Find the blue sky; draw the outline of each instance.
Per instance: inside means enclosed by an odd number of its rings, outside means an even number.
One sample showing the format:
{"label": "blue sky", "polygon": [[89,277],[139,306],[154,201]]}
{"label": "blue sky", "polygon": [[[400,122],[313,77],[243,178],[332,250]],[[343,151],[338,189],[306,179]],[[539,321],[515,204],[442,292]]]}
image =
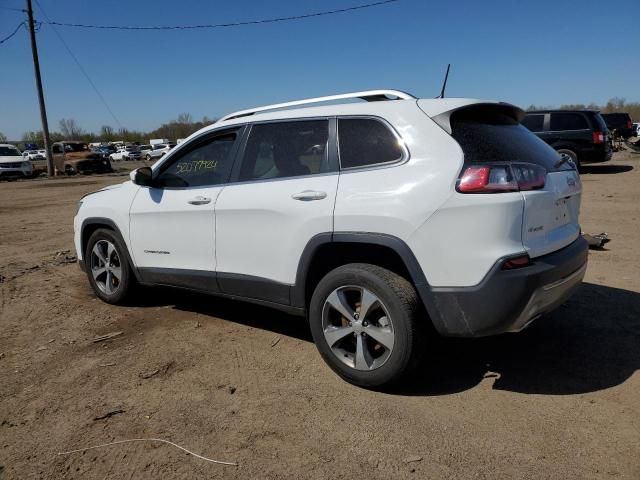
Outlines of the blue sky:
{"label": "blue sky", "polygon": [[[205,115],[213,118],[235,109],[301,98],[373,88],[397,88],[428,98],[438,94],[446,63],[453,63],[446,96],[478,97],[508,101],[518,105],[602,102],[617,95],[631,101],[640,101],[640,25],[640,1],[623,2],[611,12],[604,1],[490,1],[465,0],[455,1],[401,0],[396,3],[349,13],[289,22],[209,30],[141,32],[91,30],[57,27],[123,125],[131,129],[150,130],[186,111],[198,119]],[[165,25],[231,22],[302,14],[364,4],[371,0],[237,0],[233,1],[169,0],[39,0],[49,17],[56,21],[98,24]],[[48,25],[37,33],[50,128],[55,131],[61,118],[74,118],[84,129],[96,131],[103,125],[118,126]],[[0,47],[0,132],[18,140],[24,131],[41,129],[27,32],[22,31]],[[23,0],[0,0],[0,38],[8,35],[23,18],[23,14],[3,8],[23,8]],[[36,18],[44,19],[36,4]]]}

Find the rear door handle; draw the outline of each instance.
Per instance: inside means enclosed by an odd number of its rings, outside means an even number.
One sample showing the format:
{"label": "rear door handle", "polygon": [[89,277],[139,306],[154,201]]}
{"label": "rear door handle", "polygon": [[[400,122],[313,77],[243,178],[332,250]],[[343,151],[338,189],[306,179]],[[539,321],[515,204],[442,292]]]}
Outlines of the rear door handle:
{"label": "rear door handle", "polygon": [[296,200],[305,201],[321,200],[327,197],[327,193],[323,191],[318,191],[306,190],[292,195],[292,198]]}
{"label": "rear door handle", "polygon": [[208,204],[211,202],[211,198],[202,196],[197,196],[187,201],[189,204],[196,205],[201,205]]}

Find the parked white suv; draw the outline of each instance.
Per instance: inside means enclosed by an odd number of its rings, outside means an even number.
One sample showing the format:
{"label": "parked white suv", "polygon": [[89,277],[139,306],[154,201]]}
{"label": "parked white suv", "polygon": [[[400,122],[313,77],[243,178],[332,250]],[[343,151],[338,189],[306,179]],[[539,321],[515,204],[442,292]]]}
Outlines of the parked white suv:
{"label": "parked white suv", "polygon": [[109,155],[109,159],[112,161],[117,161],[138,160],[142,157],[138,146],[136,145],[119,146],[116,152]]}
{"label": "parked white suv", "polygon": [[156,160],[161,158],[169,152],[176,144],[154,144],[150,146],[151,148],[141,152],[146,161]]}
{"label": "parked white suv", "polygon": [[[398,380],[414,365],[433,329],[441,335],[471,337],[518,331],[565,300],[581,282],[586,269],[587,245],[580,235],[578,217],[582,185],[574,166],[519,123],[524,112],[509,104],[467,99],[418,99],[404,92],[383,90],[325,97],[236,112],[192,135],[152,167],[134,170],[129,181],[83,197],[74,224],[77,255],[97,296],[109,303],[122,303],[135,284],[174,286],[262,304],[308,317],[314,340],[327,364],[348,382],[374,388]],[[309,106],[313,103],[359,98],[367,102]]]}
{"label": "parked white suv", "polygon": [[25,178],[31,176],[32,172],[32,164],[28,159],[24,158],[20,151],[12,144],[0,144],[0,178],[13,178],[20,177]]}
{"label": "parked white suv", "polygon": [[23,151],[22,155],[25,160],[33,161],[37,161],[46,160],[46,150],[27,150]]}

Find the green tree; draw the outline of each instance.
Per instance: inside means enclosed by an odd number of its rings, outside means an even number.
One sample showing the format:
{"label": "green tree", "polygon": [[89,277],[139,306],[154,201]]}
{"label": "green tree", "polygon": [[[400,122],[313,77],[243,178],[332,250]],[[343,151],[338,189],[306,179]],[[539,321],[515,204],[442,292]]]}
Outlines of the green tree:
{"label": "green tree", "polygon": [[0,133],[0,143],[2,143],[7,142],[7,138],[6,135],[1,132]]}

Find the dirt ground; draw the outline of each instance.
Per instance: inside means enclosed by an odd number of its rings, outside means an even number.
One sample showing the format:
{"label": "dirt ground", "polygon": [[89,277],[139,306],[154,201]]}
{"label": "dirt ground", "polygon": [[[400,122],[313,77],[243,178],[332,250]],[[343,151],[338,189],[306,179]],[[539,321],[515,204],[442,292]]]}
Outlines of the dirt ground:
{"label": "dirt ground", "polygon": [[[393,393],[377,393],[350,386],[331,372],[318,355],[303,320],[255,306],[169,290],[148,290],[130,307],[112,307],[96,299],[73,259],[72,220],[80,195],[127,178],[110,176],[0,183],[0,479],[94,479],[225,478],[229,479],[450,478],[510,479],[589,478],[640,479],[640,154],[620,151],[609,164],[586,168],[582,214],[583,230],[593,233],[608,232],[613,240],[606,251],[590,251],[586,281],[568,304],[522,333],[478,340],[436,340],[429,345],[429,364],[413,383]],[[168,439],[209,458],[239,462],[239,467],[214,465],[159,443],[130,443],[61,456],[56,453],[118,440],[146,437]],[[124,333],[110,340],[93,344],[95,337],[117,331]]]}

